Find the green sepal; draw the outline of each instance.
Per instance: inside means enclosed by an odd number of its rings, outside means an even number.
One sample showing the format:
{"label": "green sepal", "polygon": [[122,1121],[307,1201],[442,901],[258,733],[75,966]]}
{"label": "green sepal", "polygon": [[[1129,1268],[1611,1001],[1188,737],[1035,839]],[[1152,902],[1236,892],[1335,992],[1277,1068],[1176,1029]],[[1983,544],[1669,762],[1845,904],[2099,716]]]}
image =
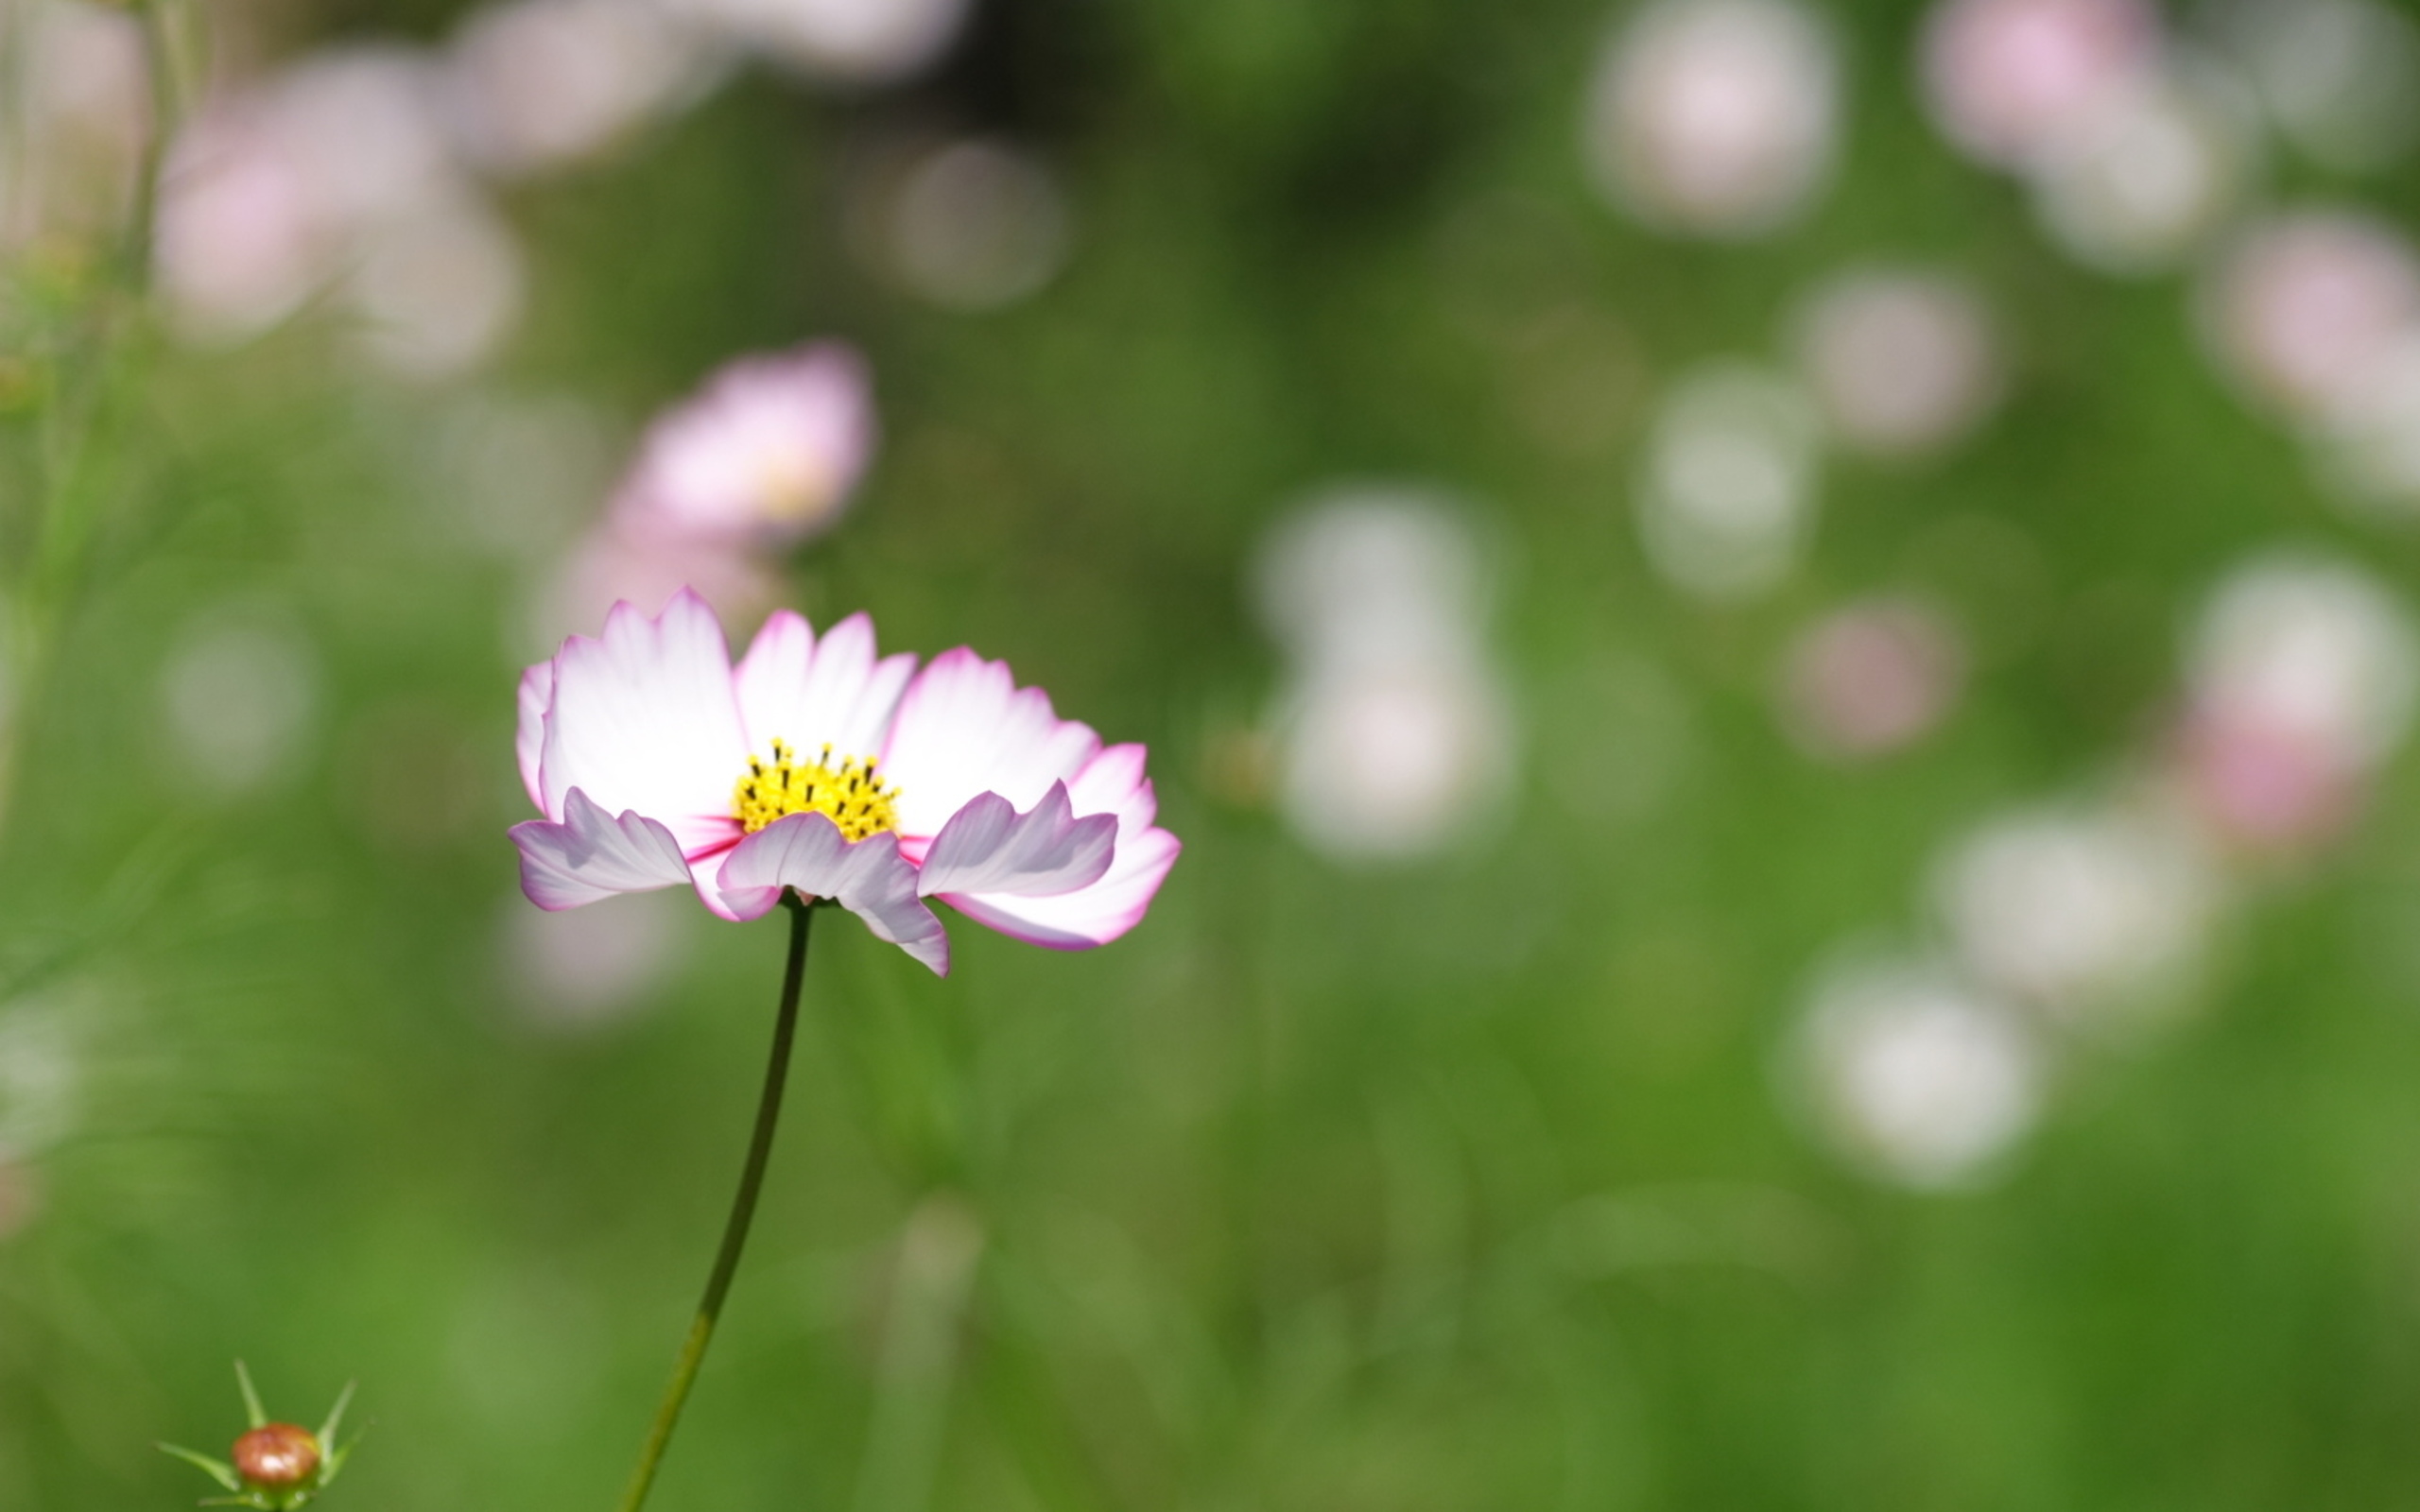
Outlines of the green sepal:
{"label": "green sepal", "polygon": [[357,1383],[348,1382],[334,1403],[317,1435],[324,1453],[334,1454],[333,1447],[344,1415],[354,1396]]}
{"label": "green sepal", "polygon": [[257,1429],[267,1425],[268,1418],[244,1362],[238,1358],[233,1364],[245,1403],[251,1428]]}
{"label": "green sepal", "polygon": [[209,1474],[222,1486],[231,1490],[239,1491],[243,1489],[241,1479],[232,1466],[187,1449],[161,1441],[154,1446],[162,1452],[190,1464]]}

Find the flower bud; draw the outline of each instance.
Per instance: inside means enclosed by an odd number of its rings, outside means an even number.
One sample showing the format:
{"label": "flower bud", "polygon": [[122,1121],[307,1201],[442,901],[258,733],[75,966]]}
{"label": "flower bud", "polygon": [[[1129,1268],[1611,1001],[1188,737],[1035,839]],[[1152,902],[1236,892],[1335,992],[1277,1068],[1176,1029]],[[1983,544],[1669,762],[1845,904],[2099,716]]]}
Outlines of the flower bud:
{"label": "flower bud", "polygon": [[231,1456],[237,1471],[249,1485],[281,1490],[303,1484],[319,1469],[322,1454],[317,1436],[302,1427],[283,1422],[270,1422],[247,1432],[234,1441]]}

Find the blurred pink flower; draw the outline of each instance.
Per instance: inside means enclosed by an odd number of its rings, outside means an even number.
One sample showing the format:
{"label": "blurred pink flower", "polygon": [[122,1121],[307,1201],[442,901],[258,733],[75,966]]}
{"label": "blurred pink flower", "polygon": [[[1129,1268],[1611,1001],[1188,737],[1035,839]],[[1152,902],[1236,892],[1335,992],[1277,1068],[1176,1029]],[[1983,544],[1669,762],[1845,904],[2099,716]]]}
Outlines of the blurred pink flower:
{"label": "blurred pink flower", "polygon": [[1833,276],[1816,288],[1800,312],[1797,334],[1800,370],[1836,435],[1849,446],[1882,455],[1911,455],[1944,448],[1963,438],[1997,400],[2002,381],[1995,334],[1982,301],[1964,280],[1952,274],[1914,269],[1866,267]]}
{"label": "blurred pink flower", "polygon": [[2152,70],[2160,44],[2157,14],[2137,0],[1946,0],[1929,18],[1921,43],[1924,81],[1936,124],[1957,146],[1979,160],[2011,168],[2035,162],[2064,133]]}
{"label": "blurred pink flower", "polygon": [[158,215],[155,254],[160,279],[174,314],[188,335],[208,340],[251,336],[285,318],[335,275],[343,254],[343,233],[321,201],[306,158],[295,151],[271,112],[252,99],[211,106],[181,131],[167,162]]}
{"label": "blurred pink flower", "polygon": [[2265,850],[2289,850],[2322,842],[2340,833],[2360,809],[2365,785],[2361,772],[2325,746],[2288,728],[2210,711],[2187,722],[2174,752],[2178,773],[2199,816],[2220,836],[2238,845]]}
{"label": "blurred pink flower", "polygon": [[2229,576],[2201,616],[2188,651],[2184,720],[2174,754],[2181,782],[2204,818],[2223,840],[2259,848],[2301,846],[2326,840],[2355,816],[2375,773],[2405,737],[2420,695],[2420,641],[2401,602],[2360,569],[2321,559],[2280,557],[2249,564]]}
{"label": "blurred pink flower", "polygon": [[414,50],[384,45],[340,47],[305,58],[259,85],[207,106],[178,135],[164,178],[154,255],[176,324],[191,338],[233,341],[259,335],[322,294],[344,314],[361,353],[381,369],[423,381],[456,376],[485,362],[511,333],[522,312],[527,276],[518,240],[457,159],[445,129],[443,69]]}
{"label": "blurred pink flower", "polygon": [[2309,418],[2365,385],[2380,361],[2405,334],[2420,326],[2420,262],[2398,232],[2365,214],[2333,210],[2304,210],[2264,220],[2247,230],[2221,261],[2203,299],[2204,326],[2235,379],[2252,395],[2290,416]]}
{"label": "blurred pink flower", "polygon": [[868,370],[863,358],[848,346],[823,341],[783,353],[740,358],[715,373],[696,395],[661,415],[648,429],[636,461],[613,504],[616,523],[636,539],[770,545],[794,543],[820,533],[837,519],[869,459],[877,432]]}
{"label": "blurred pink flower", "polygon": [[1956,701],[1963,678],[1963,654],[1954,630],[1937,613],[1916,603],[1881,600],[1848,607],[1824,617],[1807,629],[1789,650],[1781,691],[1785,720],[1794,737],[1812,753],[1839,760],[1870,759],[1902,748],[1934,729]]}
{"label": "blurred pink flower", "polygon": [[618,894],[691,884],[710,911],[731,920],[762,917],[791,888],[806,899],[836,901],[939,974],[948,971],[948,938],[925,900],[938,897],[975,920],[1033,944],[1074,950],[1111,942],[1140,921],[1181,847],[1154,823],[1156,805],[1140,745],[1104,747],[1089,726],[1058,718],[1042,690],[1016,686],[1008,667],[957,648],[916,672],[912,654],[877,659],[872,621],[853,615],[818,639],[804,618],[785,610],[769,618],[735,668],[713,610],[684,590],[655,618],[617,604],[598,639],[575,636],[522,678],[517,751],[527,789],[545,817],[513,827],[525,893],[542,907],[560,911]]}

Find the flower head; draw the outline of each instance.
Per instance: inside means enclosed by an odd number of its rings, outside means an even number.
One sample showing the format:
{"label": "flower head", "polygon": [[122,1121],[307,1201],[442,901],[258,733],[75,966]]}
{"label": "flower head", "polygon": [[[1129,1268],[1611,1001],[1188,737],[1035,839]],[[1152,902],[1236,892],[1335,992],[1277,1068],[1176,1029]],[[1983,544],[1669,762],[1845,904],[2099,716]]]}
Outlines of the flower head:
{"label": "flower head", "polygon": [[625,602],[614,607],[599,638],[575,637],[522,679],[518,749],[523,778],[544,817],[513,827],[526,894],[543,908],[568,909],[618,893],[690,884],[709,909],[727,919],[760,918],[792,889],[803,899],[838,902],[940,974],[948,969],[948,939],[929,898],[1014,937],[1057,949],[1085,949],[1118,937],[1141,919],[1181,847],[1154,823],[1157,809],[1141,746],[1104,747],[1089,726],[1058,718],[1046,693],[1016,686],[1008,667],[960,647],[917,670],[911,654],[878,658],[871,620],[855,614],[818,637],[800,615],[775,612],[735,667],[713,610],[684,590],[652,619]]}
{"label": "flower head", "polygon": [[308,1430],[290,1423],[272,1421],[248,1431],[236,1439],[232,1449],[232,1461],[242,1479],[263,1487],[286,1488],[298,1485],[314,1475],[323,1459],[319,1438]]}
{"label": "flower head", "polygon": [[293,1423],[269,1420],[245,1366],[239,1360],[235,1368],[250,1425],[233,1442],[226,1462],[175,1445],[159,1444],[161,1451],[199,1468],[233,1495],[206,1500],[202,1504],[248,1507],[259,1512],[299,1512],[337,1479],[359,1437],[339,1446],[337,1435],[354,1391],[348,1384],[317,1432]]}
{"label": "flower head", "polygon": [[696,396],[664,413],[649,428],[635,464],[614,505],[617,524],[639,539],[748,544],[787,544],[819,533],[838,517],[873,450],[875,424],[866,364],[855,351],[835,343],[816,343],[789,352],[740,358],[717,371]]}

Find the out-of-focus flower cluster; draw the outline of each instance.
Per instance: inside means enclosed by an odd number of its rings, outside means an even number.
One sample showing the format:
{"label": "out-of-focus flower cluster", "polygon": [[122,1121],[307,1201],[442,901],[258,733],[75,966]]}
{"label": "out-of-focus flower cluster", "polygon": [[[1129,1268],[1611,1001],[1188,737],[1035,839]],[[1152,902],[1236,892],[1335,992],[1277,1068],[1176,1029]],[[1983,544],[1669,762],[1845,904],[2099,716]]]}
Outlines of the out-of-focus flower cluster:
{"label": "out-of-focus flower cluster", "polygon": [[2307,437],[2321,474],[2354,503],[2408,511],[2420,506],[2420,264],[2402,234],[2359,208],[2327,204],[2274,209],[2259,204],[2263,162],[2280,147],[2342,177],[2378,172],[2404,159],[2420,132],[2420,25],[2377,0],[2221,0],[2197,11],[2190,30],[2171,29],[2150,0],[1945,0],[1930,15],[1920,48],[1925,95],[1942,133],[1969,157],[2024,180],[2049,240],[2085,266],[2126,275],[2192,265],[2200,321],[2216,362],[2251,404]]}
{"label": "out-of-focus flower cluster", "polygon": [[[2372,173],[2399,163],[2420,134],[2420,25],[2375,0],[2221,0],[2174,27],[2152,0],[1940,0],[1916,38],[1918,87],[1943,138],[1976,163],[2018,180],[2049,243],[2087,268],[2133,277],[2181,266],[2196,269],[2197,304],[2214,358],[2249,402],[2308,438],[2322,476],[2357,504],[2420,510],[2420,264],[2403,235],[2355,207],[2262,208],[2263,164],[2283,149],[2341,176]],[[1982,304],[1961,278],[1939,270],[1866,269],[1848,272],[1806,300],[1794,336],[1795,376],[1760,367],[1685,376],[1663,399],[1639,498],[1651,560],[1686,591],[1737,598],[1785,577],[1811,530],[1819,493],[1801,406],[1814,405],[1841,445],[1882,456],[1938,452],[1954,443],[1999,396],[2002,369]],[[1838,51],[1820,14],[1790,0],[1657,0],[1624,12],[1604,49],[1583,110],[1583,153],[1599,185],[1618,210],[1666,234],[1743,239],[1787,231],[1817,204],[1841,147]]]}
{"label": "out-of-focus flower cluster", "polygon": [[1770,591],[1793,573],[1811,542],[1820,510],[1823,464],[1831,449],[1902,465],[1944,453],[1965,439],[1989,414],[2004,387],[1996,336],[1982,300],[1962,277],[1933,268],[1867,266],[1849,268],[1819,283],[1804,296],[1786,334],[1788,364],[1724,358],[1688,369],[1659,397],[1651,422],[1634,496],[1649,562],[1676,588],[1717,602],[1745,599]]}
{"label": "out-of-focus flower cluster", "polygon": [[[702,98],[752,55],[829,86],[867,90],[925,70],[950,47],[965,21],[966,0],[507,0],[471,11],[440,46],[349,41],[265,70],[234,68],[200,83],[199,103],[166,153],[155,230],[156,276],[178,332],[204,345],[246,341],[311,308],[331,316],[373,368],[412,379],[442,379],[478,369],[517,329],[528,289],[526,255],[495,196],[513,182],[594,163]],[[151,96],[140,28],[132,13],[76,0],[32,0],[12,22],[13,86],[0,116],[0,256],[43,246],[91,247],[126,222],[150,129]],[[986,309],[1030,296],[1056,273],[1067,245],[1069,214],[1049,168],[1016,144],[987,138],[916,139],[873,154],[850,185],[854,249],[898,288],[949,309]],[[249,35],[214,52],[239,59],[274,49]]]}
{"label": "out-of-focus flower cluster", "polygon": [[[1784,331],[1785,362],[1719,358],[1684,370],[1655,401],[1632,494],[1647,563],[1681,593],[1720,606],[1771,594],[1796,572],[1816,540],[1827,458],[1837,454],[1890,468],[1920,467],[1957,449],[1989,418],[2006,384],[1998,336],[1982,299],[1964,278],[1942,268],[1864,264],[1824,278],[1803,295]],[[1784,722],[1804,748],[1828,759],[1855,761],[1888,755],[1923,738],[1949,713],[1962,688],[1967,655],[1957,623],[1924,597],[1888,593],[1836,606],[1809,621],[1785,657],[1778,690]]]}
{"label": "out-of-focus flower cluster", "polygon": [[1472,531],[1452,506],[1423,492],[1363,488],[1328,494],[1280,523],[1263,544],[1256,583],[1263,622],[1288,656],[1288,669],[1274,718],[1276,798],[1291,828],[1317,850],[1347,864],[1408,861],[1443,850],[1501,815],[1516,748],[1513,715],[1485,639],[1491,583]]}
{"label": "out-of-focus flower cluster", "polygon": [[2163,738],[2088,788],[1990,816],[1945,847],[1931,876],[1923,945],[1910,952],[1852,946],[1820,973],[1788,1066],[1802,1101],[1843,1151],[1884,1178],[1921,1188],[1958,1186],[1989,1177],[2039,1119],[2059,1059],[2099,1040],[2139,1033],[2187,1004],[2213,967],[2224,920],[2256,902],[2260,886],[2323,848],[2360,815],[2372,776],[2407,735],[2420,681],[2420,643],[2407,609],[2380,584],[2351,565],[2303,556],[2270,556],[2240,566],[2214,590],[2187,639],[2184,682]]}

